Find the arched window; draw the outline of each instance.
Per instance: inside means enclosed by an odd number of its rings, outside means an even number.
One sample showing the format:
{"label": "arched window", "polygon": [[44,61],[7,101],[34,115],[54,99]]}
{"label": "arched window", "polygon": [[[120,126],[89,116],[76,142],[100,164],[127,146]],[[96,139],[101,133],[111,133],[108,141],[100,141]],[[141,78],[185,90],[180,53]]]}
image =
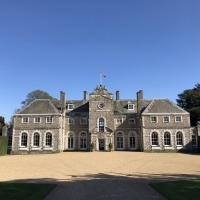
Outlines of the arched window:
{"label": "arched window", "polygon": [[37,146],[38,148],[40,140],[40,136],[39,133],[35,132],[37,133],[34,133],[33,140],[33,146]]}
{"label": "arched window", "polygon": [[117,134],[117,149],[123,149],[123,133],[119,132]]}
{"label": "arched window", "polygon": [[80,150],[86,150],[87,148],[87,134],[85,132],[81,132],[80,135]]}
{"label": "arched window", "polygon": [[105,127],[104,123],[104,119],[103,118],[99,118],[99,132],[104,132],[104,125]]}
{"label": "arched window", "polygon": [[164,145],[169,146],[167,145],[171,145],[171,141],[170,134],[169,132],[165,132],[164,135]]}
{"label": "arched window", "polygon": [[68,150],[70,150],[74,149],[74,134],[73,133],[69,133],[68,136]]}
{"label": "arched window", "polygon": [[48,146],[52,146],[52,134],[48,132],[47,134],[46,132],[46,138],[45,145]]}
{"label": "arched window", "polygon": [[158,134],[155,132],[153,132],[152,135],[152,145],[156,145],[157,147],[158,143]]}
{"label": "arched window", "polygon": [[130,149],[136,149],[136,135],[134,133],[130,133],[129,136],[129,145]]}
{"label": "arched window", "polygon": [[176,135],[177,145],[183,145],[183,134],[180,132],[179,131]]}
{"label": "arched window", "polygon": [[22,133],[21,138],[21,146],[27,147],[27,133]]}

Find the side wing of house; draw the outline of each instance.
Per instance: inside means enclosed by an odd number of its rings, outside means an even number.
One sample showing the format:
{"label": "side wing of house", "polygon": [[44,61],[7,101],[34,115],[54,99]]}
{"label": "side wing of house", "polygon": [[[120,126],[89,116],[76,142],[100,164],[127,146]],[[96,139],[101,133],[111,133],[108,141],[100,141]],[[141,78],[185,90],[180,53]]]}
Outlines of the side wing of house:
{"label": "side wing of house", "polygon": [[155,99],[151,101],[151,102],[142,113],[142,128],[141,126],[143,137],[143,145],[144,151],[158,151],[163,150],[168,151],[191,150],[193,149],[192,136],[193,133],[190,128],[190,114],[169,100],[167,99]]}
{"label": "side wing of house", "polygon": [[14,115],[13,139],[12,140],[12,149],[11,153],[14,154],[40,153],[54,152],[58,152],[62,149],[60,141],[62,140],[61,127],[62,129],[61,111],[49,100],[41,100],[37,99],[24,108]]}

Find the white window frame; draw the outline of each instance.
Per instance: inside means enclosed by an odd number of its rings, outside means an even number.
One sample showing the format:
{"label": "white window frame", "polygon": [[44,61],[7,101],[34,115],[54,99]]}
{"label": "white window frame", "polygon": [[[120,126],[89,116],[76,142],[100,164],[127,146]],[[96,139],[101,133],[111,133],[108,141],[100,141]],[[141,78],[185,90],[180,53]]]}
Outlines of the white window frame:
{"label": "white window frame", "polygon": [[[154,146],[159,146],[159,137],[158,133],[154,131],[153,133],[152,131],[151,138],[151,145]],[[153,138],[153,136],[154,136],[154,137]],[[156,143],[158,144],[155,144]]]}
{"label": "white window frame", "polygon": [[53,117],[51,116],[47,116],[46,119],[46,123],[50,123],[48,124],[53,123]]}
{"label": "white window frame", "polygon": [[[184,136],[182,132],[180,131],[179,131],[176,133],[176,146],[184,146]],[[181,139],[180,137],[177,137],[178,133],[181,135]],[[181,140],[182,144],[178,144]]]}
{"label": "white window frame", "polygon": [[74,104],[68,104],[67,108],[69,109],[67,110],[73,110],[74,108]]}
{"label": "white window frame", "polygon": [[[32,140],[32,147],[35,149],[40,147],[41,136],[39,132],[37,132],[37,131],[33,133]],[[34,139],[35,134],[39,134],[39,140],[38,138],[39,144],[40,145],[34,145],[34,141],[35,137]]]}
{"label": "white window frame", "polygon": [[[34,117],[34,123],[41,123],[41,117]],[[40,121],[37,120],[38,118],[39,120]]]}
{"label": "white window frame", "polygon": [[[128,110],[134,110],[134,104],[129,103],[128,106]],[[132,106],[132,108],[129,107]]]}
{"label": "white window frame", "polygon": [[116,117],[116,124],[122,124],[123,122],[123,118],[122,117],[118,117],[117,119]]}
{"label": "white window frame", "polygon": [[[158,121],[158,120],[157,116],[150,116],[150,119],[151,123],[157,123]],[[153,118],[157,119],[155,121],[151,119]]]}
{"label": "white window frame", "polygon": [[[53,146],[53,134],[50,132],[46,132],[45,135],[44,142],[45,148],[52,148]],[[51,145],[47,144],[49,141],[48,142],[49,138],[47,138],[47,134],[49,134],[51,137]]]}
{"label": "white window frame", "polygon": [[[130,150],[136,150],[138,145],[137,142],[137,134],[134,132],[129,132],[128,137],[128,145]],[[136,138],[134,139],[135,141],[135,148],[131,147],[130,140],[131,136],[132,137]]]}
{"label": "white window frame", "polygon": [[29,117],[22,117],[22,123],[27,124],[25,123],[29,123]]}
{"label": "white window frame", "polygon": [[[116,149],[119,150],[124,150],[124,133],[120,131],[116,133]],[[119,142],[120,146],[119,148],[118,144]],[[117,139],[120,138],[122,138],[122,142],[121,139]]]}
{"label": "white window frame", "polygon": [[68,124],[74,124],[74,118],[71,118],[71,116],[68,120]]}
{"label": "white window frame", "polygon": [[[70,150],[74,150],[75,144],[75,134],[73,132],[69,132],[67,138],[67,144],[66,149]],[[70,145],[69,143],[70,141]],[[72,145],[71,143],[72,141]]]}
{"label": "white window frame", "polygon": [[[87,133],[85,131],[81,131],[83,132],[80,132],[79,137],[79,149],[82,150],[87,150],[88,144],[87,137]],[[81,147],[81,140],[83,140],[84,147]]]}
{"label": "white window frame", "polygon": [[101,116],[98,120],[98,132],[105,132],[106,119],[102,117]]}
{"label": "white window frame", "polygon": [[135,118],[129,118],[129,122],[128,120],[129,124],[135,124]]}
{"label": "white window frame", "polygon": [[[26,132],[22,132],[20,136],[20,147],[23,148],[28,148],[28,141],[29,137],[28,139],[28,133]],[[26,141],[26,145],[22,145],[22,135],[25,134],[26,134],[26,138],[27,136]],[[24,138],[23,137],[23,139],[24,139]]]}
{"label": "white window frame", "polygon": [[[175,116],[175,122],[179,123],[182,122],[182,116]],[[177,121],[177,118],[180,118],[180,121]]]}
{"label": "white window frame", "polygon": [[87,124],[87,118],[81,118],[80,120],[80,124]]}
{"label": "white window frame", "polygon": [[[170,116],[163,116],[163,123],[169,123],[170,121]],[[166,120],[167,119],[169,120]]]}
{"label": "white window frame", "polygon": [[[163,142],[164,146],[171,146],[171,133],[169,131],[165,131],[167,132],[164,132],[163,138]],[[164,137],[167,135],[169,135],[169,137]],[[165,144],[165,143],[169,143],[170,144]]]}

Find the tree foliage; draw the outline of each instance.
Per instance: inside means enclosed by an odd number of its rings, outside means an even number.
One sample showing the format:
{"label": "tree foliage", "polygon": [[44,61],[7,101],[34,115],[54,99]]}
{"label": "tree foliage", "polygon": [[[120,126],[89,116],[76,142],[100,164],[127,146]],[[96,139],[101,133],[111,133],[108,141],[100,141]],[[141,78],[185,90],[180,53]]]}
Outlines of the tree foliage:
{"label": "tree foliage", "polygon": [[185,90],[180,94],[178,94],[178,99],[176,99],[178,106],[182,107],[184,109],[189,112],[190,112],[190,118],[192,127],[193,125],[194,127],[199,119],[200,121],[200,84],[196,84],[194,88],[193,89],[189,89]]}
{"label": "tree foliage", "polygon": [[25,100],[21,102],[23,108],[24,107],[26,106],[36,99],[50,99],[50,100],[54,99],[53,97],[46,92],[45,92],[41,90],[37,90],[33,91],[27,94],[26,98]]}

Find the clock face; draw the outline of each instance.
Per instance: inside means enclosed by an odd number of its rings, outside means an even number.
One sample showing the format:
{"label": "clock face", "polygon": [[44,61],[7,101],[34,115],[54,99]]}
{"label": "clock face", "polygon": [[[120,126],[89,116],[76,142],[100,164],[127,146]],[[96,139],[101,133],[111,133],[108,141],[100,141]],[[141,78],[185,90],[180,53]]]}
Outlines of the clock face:
{"label": "clock face", "polygon": [[103,105],[105,104],[101,103],[97,105],[99,106],[98,107],[101,109],[105,106]]}

